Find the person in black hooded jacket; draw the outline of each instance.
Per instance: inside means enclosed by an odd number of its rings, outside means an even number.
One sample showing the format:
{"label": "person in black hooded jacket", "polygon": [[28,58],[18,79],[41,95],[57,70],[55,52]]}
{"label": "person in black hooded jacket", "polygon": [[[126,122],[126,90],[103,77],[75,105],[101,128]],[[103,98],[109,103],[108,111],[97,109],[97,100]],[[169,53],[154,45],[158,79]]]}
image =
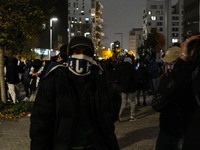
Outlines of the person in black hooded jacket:
{"label": "person in black hooded jacket", "polygon": [[133,63],[134,64],[133,60],[129,57],[125,57],[124,62],[120,64],[120,75],[119,82],[122,88],[121,105],[121,107],[119,113],[119,121],[123,120],[121,118],[121,117],[127,103],[128,101],[130,104],[130,116],[129,121],[134,121],[136,120],[135,113],[135,107],[136,103],[135,99],[136,95],[136,87],[134,79],[135,72]]}
{"label": "person in black hooded jacket", "polygon": [[118,144],[114,130],[114,120],[112,108],[112,103],[108,88],[105,79],[97,65],[94,64],[92,57],[94,53],[94,48],[91,39],[80,36],[73,38],[69,44],[68,53],[69,54],[68,61],[68,68],[63,65],[58,65],[41,81],[34,105],[31,115],[30,136],[31,140],[31,150],[71,150],[75,149],[90,150],[119,150]]}

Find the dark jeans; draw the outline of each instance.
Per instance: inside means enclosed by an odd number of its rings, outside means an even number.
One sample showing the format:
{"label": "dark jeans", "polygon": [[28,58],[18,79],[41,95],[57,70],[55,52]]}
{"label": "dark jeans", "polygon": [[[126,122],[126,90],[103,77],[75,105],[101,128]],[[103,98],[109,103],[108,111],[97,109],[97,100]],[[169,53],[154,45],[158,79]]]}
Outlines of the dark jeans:
{"label": "dark jeans", "polygon": [[151,90],[152,94],[155,94],[157,90],[157,88],[158,78],[152,78],[151,81]]}
{"label": "dark jeans", "polygon": [[181,150],[182,148],[182,140],[183,142],[182,138],[175,137],[160,129],[158,137],[156,143],[156,150]]}
{"label": "dark jeans", "polygon": [[30,95],[30,81],[24,81],[24,88],[26,95],[26,97],[29,97]]}
{"label": "dark jeans", "polygon": [[140,101],[140,94],[142,91],[143,99],[143,103],[146,103],[146,90],[137,90],[137,101],[139,105]]}

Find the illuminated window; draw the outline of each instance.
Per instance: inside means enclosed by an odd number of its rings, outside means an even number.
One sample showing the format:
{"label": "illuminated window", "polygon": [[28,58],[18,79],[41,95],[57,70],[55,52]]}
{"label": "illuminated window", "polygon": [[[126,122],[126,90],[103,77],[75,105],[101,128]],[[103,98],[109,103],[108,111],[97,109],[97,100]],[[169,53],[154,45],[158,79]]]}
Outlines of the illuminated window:
{"label": "illuminated window", "polygon": [[172,39],[172,43],[178,43],[178,39]]}
{"label": "illuminated window", "polygon": [[84,15],[84,10],[82,10],[81,13],[81,15]]}
{"label": "illuminated window", "polygon": [[151,20],[156,20],[156,16],[151,16]]}
{"label": "illuminated window", "polygon": [[71,33],[71,36],[74,36],[74,33]]}
{"label": "illuminated window", "polygon": [[89,21],[89,18],[85,18],[85,21]]}

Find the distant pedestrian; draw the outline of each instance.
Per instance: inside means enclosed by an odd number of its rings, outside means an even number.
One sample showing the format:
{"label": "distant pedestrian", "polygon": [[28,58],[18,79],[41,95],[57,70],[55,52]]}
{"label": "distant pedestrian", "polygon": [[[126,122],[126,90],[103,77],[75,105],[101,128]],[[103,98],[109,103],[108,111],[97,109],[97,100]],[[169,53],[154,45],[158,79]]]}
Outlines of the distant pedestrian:
{"label": "distant pedestrian", "polygon": [[103,73],[105,76],[109,89],[112,90],[113,103],[115,103],[114,108],[113,107],[114,114],[117,114],[117,116],[115,116],[118,120],[119,116],[119,112],[121,107],[121,96],[122,88],[119,82],[120,78],[120,63],[116,53],[114,53],[111,58],[110,58],[104,62],[102,66],[103,68]]}
{"label": "distant pedestrian", "polygon": [[121,108],[119,114],[119,121],[121,121],[122,114],[127,104],[128,101],[130,104],[130,116],[129,121],[133,121],[136,120],[135,114],[135,110],[136,100],[135,101],[136,95],[136,87],[134,77],[134,68],[132,59],[129,57],[125,57],[124,61],[121,65],[120,63],[120,77],[119,82],[122,88],[122,96]]}
{"label": "distant pedestrian", "polygon": [[6,80],[8,88],[8,91],[12,99],[13,103],[14,103],[18,102],[19,92],[19,85],[18,87],[19,79],[19,75],[18,60],[14,57],[8,57],[7,61],[5,62],[6,70]]}
{"label": "distant pedestrian", "polygon": [[29,73],[31,69],[31,60],[27,60],[25,61],[24,76],[23,74],[24,78],[23,76],[24,80],[24,83],[23,81],[25,93],[25,99],[24,97],[23,101],[28,101],[31,93],[30,94],[31,90],[30,83],[31,79]]}
{"label": "distant pedestrian", "polygon": [[105,72],[105,76],[109,86],[115,90],[113,91],[117,91],[119,93],[121,92],[121,88],[119,84],[119,73],[120,75],[119,64],[120,64],[116,54],[114,53],[111,58],[110,58],[107,60],[106,61],[103,68]]}
{"label": "distant pedestrian", "polygon": [[135,75],[135,81],[137,92],[137,105],[140,106],[140,95],[142,91],[143,101],[143,105],[146,106],[147,104],[146,102],[147,92],[149,89],[150,75],[148,71],[147,67],[144,62],[145,61],[141,60],[138,62],[139,64],[138,68],[136,68]]}
{"label": "distant pedestrian", "polygon": [[31,78],[30,84],[31,88],[31,92],[30,101],[34,101],[35,99],[35,97],[37,93],[38,88],[37,88],[39,84],[40,78],[39,76],[42,72],[44,68],[44,65],[40,59],[35,59],[32,64],[31,70],[30,70],[29,74]]}
{"label": "distant pedestrian", "polygon": [[150,86],[151,94],[155,95],[154,94],[156,93],[157,89],[157,84],[160,72],[159,73],[159,69],[158,62],[156,62],[156,57],[154,56],[150,59],[150,63],[148,67],[149,73],[151,78],[150,82]]}

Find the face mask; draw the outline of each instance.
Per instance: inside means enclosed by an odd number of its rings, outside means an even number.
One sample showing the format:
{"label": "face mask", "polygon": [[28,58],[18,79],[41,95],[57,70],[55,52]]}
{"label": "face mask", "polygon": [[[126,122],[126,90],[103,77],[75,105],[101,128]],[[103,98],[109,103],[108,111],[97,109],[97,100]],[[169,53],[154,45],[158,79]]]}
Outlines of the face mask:
{"label": "face mask", "polygon": [[92,57],[87,56],[82,54],[78,55],[73,55],[69,56],[67,60],[69,61],[67,61],[68,63],[68,67],[70,71],[76,75],[80,76],[84,76],[90,74],[91,70],[92,61],[93,61]]}

